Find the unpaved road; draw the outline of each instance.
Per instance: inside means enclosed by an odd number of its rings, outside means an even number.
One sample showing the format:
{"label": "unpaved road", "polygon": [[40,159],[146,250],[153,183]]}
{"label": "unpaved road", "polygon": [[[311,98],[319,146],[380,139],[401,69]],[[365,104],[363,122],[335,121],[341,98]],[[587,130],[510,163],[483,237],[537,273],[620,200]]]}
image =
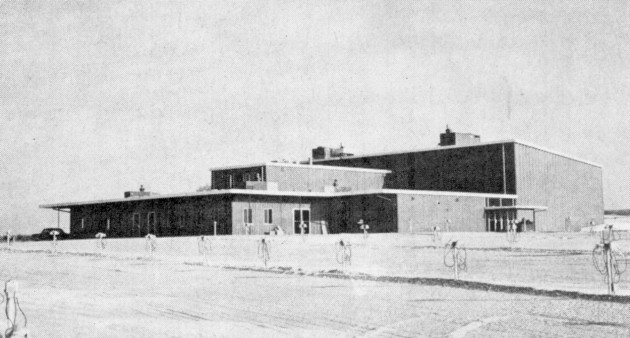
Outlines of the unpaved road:
{"label": "unpaved road", "polygon": [[103,258],[62,254],[0,252],[2,259],[0,280],[17,279],[20,284],[20,303],[28,318],[28,327],[33,337],[119,337],[300,336],[400,336],[405,337],[428,336],[478,337],[497,336],[630,336],[630,305],[626,304],[478,291],[441,287],[349,280],[258,272],[229,270],[156,260],[152,261],[133,259]]}

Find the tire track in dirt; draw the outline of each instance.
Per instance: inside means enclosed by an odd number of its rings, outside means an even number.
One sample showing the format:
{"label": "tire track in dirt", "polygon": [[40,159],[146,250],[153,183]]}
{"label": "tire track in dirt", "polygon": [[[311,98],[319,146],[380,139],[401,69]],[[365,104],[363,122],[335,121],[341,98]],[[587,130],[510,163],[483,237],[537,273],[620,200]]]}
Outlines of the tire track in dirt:
{"label": "tire track in dirt", "polygon": [[483,326],[490,323],[507,319],[510,316],[496,316],[494,317],[490,317],[475,321],[472,322],[452,332],[447,336],[450,338],[461,338],[465,337],[469,333],[478,329]]}
{"label": "tire track in dirt", "polygon": [[431,286],[438,286],[497,292],[510,293],[515,293],[529,295],[552,297],[558,297],[587,300],[596,301],[604,301],[622,303],[626,304],[630,303],[630,296],[620,295],[610,295],[588,294],[574,291],[537,289],[532,287],[505,285],[473,281],[458,280],[443,278],[415,277],[379,276],[375,276],[363,273],[349,274],[340,273],[336,270],[330,270],[334,272],[321,271],[316,273],[297,273],[291,270],[277,270],[246,267],[224,266],[225,269],[244,271],[251,271],[286,274],[293,274],[314,277],[360,280],[384,282],[397,283],[417,284]]}
{"label": "tire track in dirt", "polygon": [[[293,312],[294,308],[293,304],[289,302],[283,302],[281,298],[276,297],[271,293],[262,299],[267,303],[253,302],[253,304],[248,296],[233,296],[233,302],[240,305],[237,307],[229,306],[222,303],[220,307],[226,315],[221,317],[232,320],[237,319],[247,321],[251,321],[255,319],[262,323],[266,324],[272,322],[283,327],[298,327],[304,329],[311,329],[332,328],[346,333],[361,334],[374,330],[382,325],[371,322],[361,320],[354,316],[340,316],[339,313],[327,315],[327,311],[316,316],[302,316]],[[215,299],[207,298],[197,298],[196,303],[197,314],[203,312],[201,308],[206,303],[214,304],[212,308],[213,314],[216,317],[218,304]],[[399,333],[404,333],[408,336],[415,336],[419,333],[409,331]]]}

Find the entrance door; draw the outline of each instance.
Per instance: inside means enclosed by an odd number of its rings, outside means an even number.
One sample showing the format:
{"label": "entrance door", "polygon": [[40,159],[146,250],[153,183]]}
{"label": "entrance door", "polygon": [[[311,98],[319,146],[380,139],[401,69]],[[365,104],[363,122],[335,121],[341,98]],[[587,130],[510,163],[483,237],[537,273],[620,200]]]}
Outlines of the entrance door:
{"label": "entrance door", "polygon": [[147,216],[147,234],[152,234],[157,235],[156,230],[156,217],[155,212],[149,212]]}
{"label": "entrance door", "polygon": [[499,210],[495,211],[486,211],[486,217],[487,231],[494,232],[504,232],[508,231],[509,226],[511,222],[514,222],[516,218],[516,214],[515,210]]}
{"label": "entrance door", "polygon": [[306,234],[310,233],[310,210],[308,209],[294,209],[294,228],[295,234],[301,234],[301,230],[300,226],[303,222],[305,226],[304,233]]}

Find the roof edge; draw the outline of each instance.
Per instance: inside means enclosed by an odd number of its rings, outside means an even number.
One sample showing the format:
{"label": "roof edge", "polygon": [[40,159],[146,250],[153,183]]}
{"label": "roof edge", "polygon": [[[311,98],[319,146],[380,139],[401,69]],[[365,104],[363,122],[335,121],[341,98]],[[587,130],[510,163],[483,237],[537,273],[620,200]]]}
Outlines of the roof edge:
{"label": "roof edge", "polygon": [[552,150],[527,142],[519,140],[514,140],[514,144],[515,143],[533,148],[552,154],[583,163],[602,168],[604,167],[600,164],[579,158]]}
{"label": "roof edge", "polygon": [[600,164],[586,160],[559,152],[527,142],[516,139],[506,139],[504,140],[486,142],[482,142],[475,144],[430,147],[404,151],[385,152],[370,154],[362,154],[337,158],[314,160],[312,161],[316,163],[319,162],[333,161],[358,158],[373,157],[391,155],[397,155],[411,153],[426,152],[440,150],[465,148],[500,144],[513,143],[531,147],[539,150],[553,154],[583,163],[602,168],[604,167]]}
{"label": "roof edge", "polygon": [[173,194],[160,195],[132,198],[125,198],[87,201],[83,202],[70,202],[38,205],[41,209],[56,209],[108,203],[119,203],[139,201],[150,201],[173,198],[198,197],[220,195],[243,195],[276,196],[309,197],[320,198],[339,197],[359,195],[380,194],[407,194],[424,195],[447,196],[464,196],[494,198],[517,198],[517,195],[484,193],[455,192],[445,191],[406,190],[386,189],[378,189],[343,192],[311,192],[289,191],[273,191],[261,190],[239,189],[227,189],[223,190],[215,190],[200,192]]}
{"label": "roof edge", "polygon": [[230,166],[215,167],[208,170],[215,171],[237,169],[272,166],[283,167],[308,168],[312,168],[334,170],[342,170],[362,172],[387,173],[391,173],[391,170],[381,169],[366,168],[354,167],[334,166],[315,164],[311,165],[307,164],[287,163],[279,162],[266,162],[264,163],[246,164]]}
{"label": "roof edge", "polygon": [[322,159],[318,160],[313,160],[313,162],[317,162],[332,161],[349,159],[370,157],[374,157],[388,155],[397,155],[410,153],[423,152],[433,151],[447,149],[455,149],[462,148],[483,146],[497,144],[511,143],[515,143],[517,141],[513,139],[508,139],[506,140],[493,141],[487,142],[483,142],[475,144],[460,145],[444,146],[439,146],[423,148],[416,149],[412,150],[402,151],[385,152],[370,154],[362,154],[350,156],[346,156],[337,158]]}

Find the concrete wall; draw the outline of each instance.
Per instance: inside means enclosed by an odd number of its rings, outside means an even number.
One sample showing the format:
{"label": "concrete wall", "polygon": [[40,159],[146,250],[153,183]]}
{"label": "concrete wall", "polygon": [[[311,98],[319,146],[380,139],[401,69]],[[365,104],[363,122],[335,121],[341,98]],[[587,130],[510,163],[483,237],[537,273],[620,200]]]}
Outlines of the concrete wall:
{"label": "concrete wall", "polygon": [[[518,205],[535,205],[548,206],[548,210],[544,212],[536,212],[536,231],[577,231],[582,227],[587,225],[592,221],[598,224],[603,223],[603,214],[604,210],[603,199],[602,168],[582,162],[517,143],[515,146],[516,184],[518,196]],[[531,220],[531,212],[519,212],[518,218],[526,217]]]}
{"label": "concrete wall", "polygon": [[[294,223],[294,209],[306,209],[310,210],[311,225],[309,231],[313,234],[321,234],[321,221],[326,221],[325,215],[322,214],[323,207],[320,206],[326,202],[322,199],[310,199],[295,197],[269,196],[235,196],[231,206],[233,211],[232,216],[233,234],[245,235],[244,216],[244,209],[252,209],[252,220],[251,235],[261,235],[272,230],[276,226],[280,226],[283,230],[285,234],[295,234]],[[271,209],[273,216],[273,224],[264,224],[264,209]]]}
{"label": "concrete wall", "polygon": [[279,191],[304,191],[323,192],[325,186],[332,186],[336,179],[338,188],[346,187],[353,191],[376,189],[383,188],[385,177],[385,173],[371,172],[364,172],[340,169],[320,168],[316,165],[310,166],[299,166],[301,167],[289,166],[269,166],[266,168],[267,174],[267,181],[272,182],[277,182]]}
{"label": "concrete wall", "polygon": [[[99,232],[104,232],[110,237],[141,237],[150,232],[159,236],[200,235],[205,234],[209,235],[214,233],[214,221],[217,221],[217,235],[231,234],[231,196],[201,196],[197,197],[151,200],[144,200],[140,199],[114,203],[106,203],[82,206],[71,208],[70,232],[72,236],[90,238]],[[149,213],[155,213],[155,225],[153,229],[148,229],[148,223]],[[134,226],[133,219],[135,213],[139,214],[139,222],[140,228]],[[106,228],[109,219],[109,229]]]}
{"label": "concrete wall", "polygon": [[[294,210],[299,208],[311,210],[311,221],[310,230],[311,234],[322,234],[321,225],[326,224],[329,233],[358,233],[362,232],[357,222],[361,219],[370,226],[369,232],[397,232],[396,195],[382,194],[331,198],[306,198],[267,196],[236,196],[232,205],[233,210],[232,221],[234,234],[245,234],[243,209],[252,209],[252,234],[259,235],[270,231],[277,225],[281,227],[285,234],[300,234],[294,227]],[[273,213],[273,224],[264,224],[264,209],[271,209]]]}
{"label": "concrete wall", "polygon": [[[399,233],[414,233],[431,231],[434,225],[438,225],[444,231],[457,231],[476,232],[486,231],[486,226],[484,210],[486,201],[486,197],[456,196],[420,195],[408,194],[398,194],[397,196]],[[449,225],[446,221],[447,219],[452,220]]]}

